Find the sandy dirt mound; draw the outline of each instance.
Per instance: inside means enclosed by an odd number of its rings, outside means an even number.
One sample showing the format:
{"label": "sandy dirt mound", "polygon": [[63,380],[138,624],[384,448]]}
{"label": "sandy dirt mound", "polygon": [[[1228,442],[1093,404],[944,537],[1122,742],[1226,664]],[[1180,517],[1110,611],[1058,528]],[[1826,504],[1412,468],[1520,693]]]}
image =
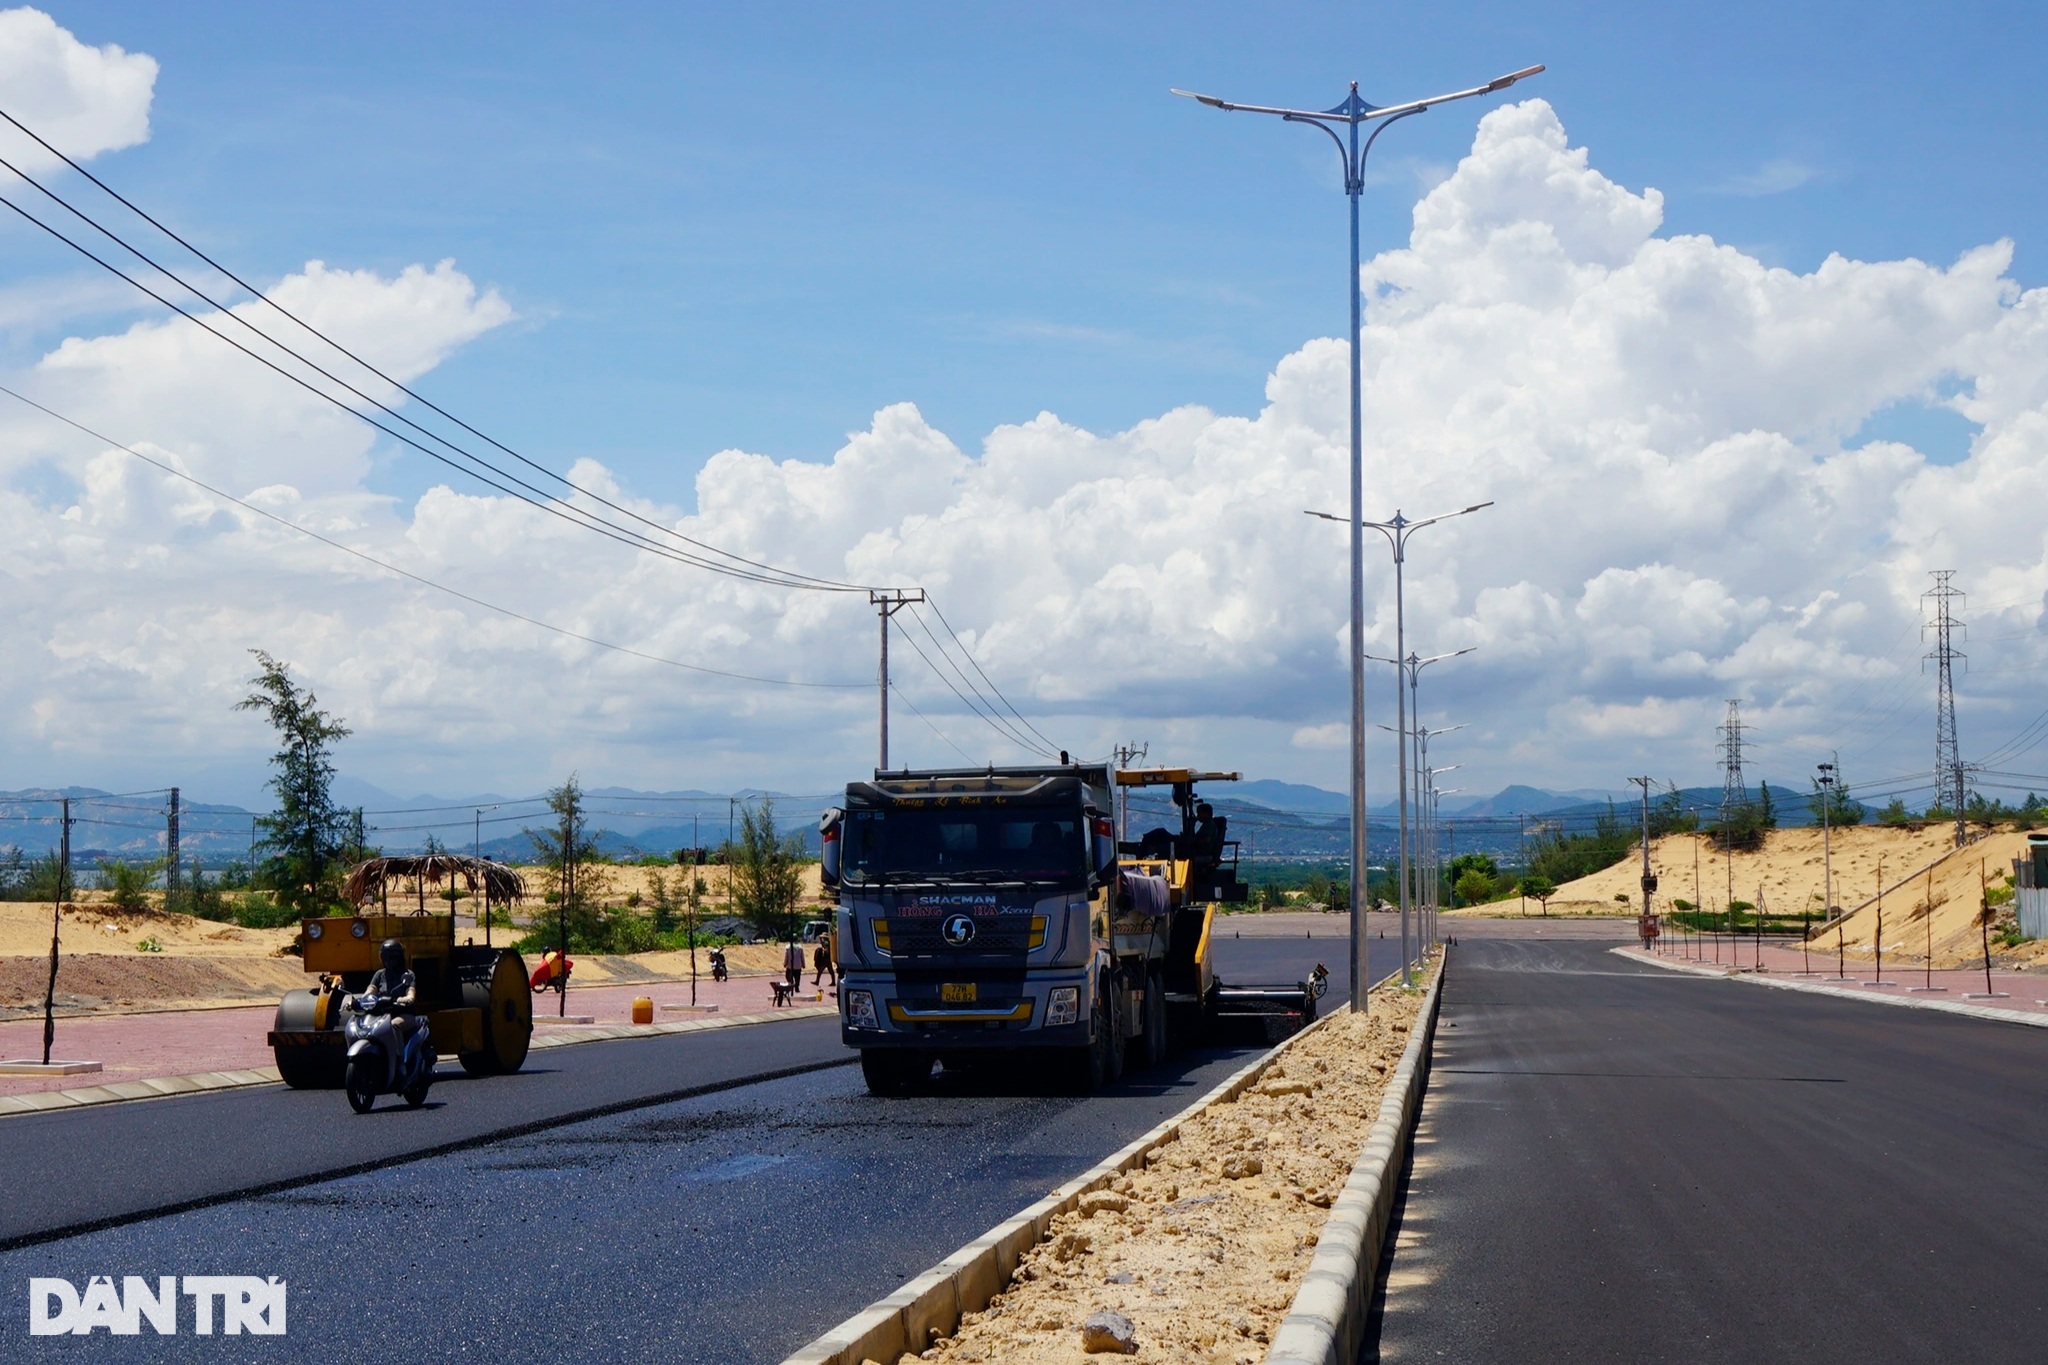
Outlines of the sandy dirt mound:
{"label": "sandy dirt mound", "polygon": [[[62,921],[61,948],[64,953],[136,951],[142,939],[154,940],[166,956],[192,955],[208,957],[272,957],[295,940],[297,929],[257,930],[156,910],[118,911],[109,906],[88,902],[66,905]],[[46,955],[50,944],[52,906],[48,903],[0,902],[0,955]]]}
{"label": "sandy dirt mound", "polygon": [[[1723,854],[1706,835],[1665,835],[1651,841],[1651,871],[1657,874],[1659,903],[1682,897],[1716,912],[1727,904],[1732,883],[1736,898],[1755,904],[1758,886],[1773,915],[1799,915],[1810,910],[1817,924],[1827,917],[1821,891],[1827,882],[1820,829],[1775,829],[1766,834],[1761,850]],[[1956,850],[1956,826],[1935,824],[1917,831],[1868,824],[1831,832],[1835,870],[1835,905],[1846,912],[1861,906],[1878,891],[1878,856],[1883,858],[1886,889]],[[1608,869],[1563,885],[1549,903],[1552,914],[1566,907],[1635,913],[1613,896],[1639,900],[1640,851]],[[2007,871],[2026,835],[1995,833],[1970,844],[1970,876],[1976,876],[1976,857],[1985,857],[1994,874]]]}
{"label": "sandy dirt mound", "polygon": [[[61,957],[56,998],[58,1009],[68,1014],[99,1013],[211,1004],[275,1001],[286,991],[308,984],[297,959],[225,958],[214,961],[157,954],[86,953]],[[48,957],[0,956],[0,1019],[41,1012],[48,973]]]}
{"label": "sandy dirt mound", "polygon": [[1380,992],[1369,1015],[1338,1015],[1290,1049],[1242,1098],[1211,1107],[1108,1188],[1082,1197],[1079,1208],[1054,1220],[1047,1237],[1021,1260],[1015,1279],[982,1312],[966,1314],[956,1332],[912,1360],[1044,1365],[1082,1361],[1081,1326],[1092,1313],[1119,1312],[1135,1324],[1138,1350],[1127,1359],[1237,1365],[1262,1360],[1271,1334],[1289,1309],[1333,1199],[1341,1190],[1376,1116],[1387,1078],[1401,1058],[1421,995]]}

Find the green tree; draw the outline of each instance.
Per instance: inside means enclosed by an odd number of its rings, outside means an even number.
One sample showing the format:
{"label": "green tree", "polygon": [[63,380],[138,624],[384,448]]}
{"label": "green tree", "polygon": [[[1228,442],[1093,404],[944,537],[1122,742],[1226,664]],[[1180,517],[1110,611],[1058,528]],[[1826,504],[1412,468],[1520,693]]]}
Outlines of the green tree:
{"label": "green tree", "polygon": [[597,852],[577,775],[572,773],[563,785],[549,791],[545,800],[556,820],[548,830],[523,830],[543,870],[543,900],[556,909],[552,924],[540,918],[522,944],[523,951],[557,948],[565,938],[570,951],[605,951],[610,937],[601,906],[608,887],[604,873],[592,866]]}
{"label": "green tree", "polygon": [[1760,798],[1758,816],[1762,827],[1766,829],[1778,828],[1778,820],[1772,795],[1767,782],[1760,783]]}
{"label": "green tree", "polygon": [[1837,827],[1861,824],[1870,813],[1862,803],[1854,799],[1847,787],[1839,782],[1824,787],[1817,777],[1807,800],[1813,823],[1819,826],[1825,817],[1827,823]]}
{"label": "green tree", "polygon": [[1688,811],[1684,806],[1682,794],[1676,785],[1667,783],[1667,792],[1653,804],[1650,821],[1650,830],[1652,837],[1673,833],[1690,833],[1698,828],[1699,820],[1696,812]]}
{"label": "green tree", "polygon": [[1902,799],[1894,796],[1877,814],[1877,823],[1887,826],[1903,826],[1910,822],[1911,817]]}
{"label": "green tree", "polygon": [[318,708],[316,695],[295,685],[285,664],[261,650],[251,650],[261,668],[250,681],[254,689],[235,708],[260,712],[278,735],[281,745],[270,761],[274,773],[268,785],[278,800],[275,814],[258,820],[271,853],[264,870],[281,903],[307,914],[326,908],[338,899],[339,860],[345,841],[344,819],[330,797],[334,771],[330,753],[333,742],[352,733],[342,721]]}
{"label": "green tree", "polygon": [[1621,820],[1610,804],[1590,831],[1569,832],[1556,830],[1536,840],[1531,849],[1529,871],[1559,885],[1584,877],[1621,861],[1638,842],[1639,833]]}
{"label": "green tree", "polygon": [[765,801],[757,808],[742,806],[738,842],[727,851],[733,908],[765,936],[794,936],[794,910],[801,896],[803,840],[801,834],[782,835],[776,827],[773,801]]}
{"label": "green tree", "polygon": [[1455,904],[1478,905],[1492,898],[1494,887],[1494,877],[1473,867],[1465,871],[1456,878],[1453,888]]}
{"label": "green tree", "polygon": [[1521,895],[1538,900],[1546,917],[1548,900],[1556,894],[1557,887],[1550,879],[1542,875],[1534,873],[1522,876],[1517,883],[1517,889]]}
{"label": "green tree", "polygon": [[161,866],[158,862],[129,862],[108,860],[100,862],[97,889],[110,893],[111,903],[115,909],[127,912],[141,911],[148,908],[147,893],[150,883]]}

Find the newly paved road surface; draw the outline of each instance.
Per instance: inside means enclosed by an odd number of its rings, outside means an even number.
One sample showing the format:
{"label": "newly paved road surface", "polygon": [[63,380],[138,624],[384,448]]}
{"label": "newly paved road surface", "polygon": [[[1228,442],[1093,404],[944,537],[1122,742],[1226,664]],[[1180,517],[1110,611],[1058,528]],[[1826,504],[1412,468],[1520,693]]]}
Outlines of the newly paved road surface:
{"label": "newly paved road surface", "polygon": [[1381,1314],[1367,1361],[2039,1361],[2048,1357],[2048,1039],[2041,1030],[1774,991],[1635,965],[1590,942],[1494,940],[1462,927],[1444,989],[1442,1022]]}
{"label": "newly paved road surface", "polygon": [[[35,1340],[39,1359],[298,1359],[316,1336],[324,1358],[528,1360],[637,1359],[770,1363],[1196,1098],[1258,1050],[1249,1046],[1193,1051],[1087,1101],[941,1077],[931,1094],[903,1100],[871,1100],[855,1068],[842,1065],[663,1103],[653,1097],[764,1071],[844,1058],[829,1019],[568,1048],[537,1055],[534,1074],[438,1086],[430,1109],[352,1116],[340,1094],[264,1089],[6,1120],[3,1217],[12,1237],[273,1181],[288,1187],[0,1251],[0,1285],[18,1305],[31,1275],[250,1274],[283,1276],[291,1286],[291,1341],[191,1336]],[[1219,967],[1234,979],[1297,978],[1338,943],[1249,937],[1219,945]],[[617,1112],[496,1140],[478,1140],[502,1126],[606,1104]],[[0,1358],[26,1347],[25,1313],[0,1314]],[[388,1164],[340,1179],[311,1178],[317,1170],[373,1159]],[[467,1140],[471,1145],[409,1162],[406,1153]]]}

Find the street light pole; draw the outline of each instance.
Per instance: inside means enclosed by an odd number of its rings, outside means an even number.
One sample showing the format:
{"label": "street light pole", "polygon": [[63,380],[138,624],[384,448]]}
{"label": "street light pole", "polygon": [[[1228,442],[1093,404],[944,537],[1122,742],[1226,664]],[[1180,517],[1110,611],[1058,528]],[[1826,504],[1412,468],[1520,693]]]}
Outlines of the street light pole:
{"label": "street light pole", "polygon": [[[1424,666],[1475,651],[1475,645],[1423,659],[1411,653],[1404,658],[1364,655],[1368,660],[1396,665],[1397,721],[1396,734],[1401,757],[1400,814],[1401,833],[1399,898],[1403,952],[1403,986],[1411,984],[1406,964],[1411,959],[1409,925],[1410,904],[1419,901],[1420,787],[1420,770],[1425,758],[1416,741],[1417,730],[1409,728],[1408,719],[1412,714],[1419,728],[1419,673]],[[1410,791],[1409,772],[1415,771],[1416,834],[1412,840],[1409,821]],[[1417,867],[1417,884],[1411,894],[1410,865]],[[1410,857],[1411,842],[1417,845],[1418,856],[1412,865]],[[1402,685],[1404,672],[1408,687]]]}
{"label": "street light pole", "polygon": [[[1404,986],[1411,984],[1406,964],[1412,959],[1409,942],[1410,876],[1410,742],[1407,717],[1409,699],[1396,672],[1397,730],[1403,759],[1398,766],[1399,878],[1399,900],[1402,930]],[[1366,656],[1384,662],[1400,662],[1405,656],[1405,551],[1408,537],[1417,529],[1492,506],[1492,500],[1417,520],[1408,520],[1398,509],[1392,518],[1383,522],[1363,522],[1359,524],[1379,531],[1386,537],[1392,553],[1396,583],[1396,653],[1392,661]],[[1343,520],[1328,513],[1309,511],[1305,514],[1328,521]]]}
{"label": "street light pole", "polygon": [[[1350,269],[1347,286],[1350,311],[1350,561],[1351,803],[1351,855],[1350,900],[1352,944],[1349,967],[1350,1009],[1364,1011],[1366,976],[1361,960],[1366,952],[1363,903],[1366,885],[1365,711],[1363,657],[1363,559],[1362,376],[1359,333],[1363,317],[1360,284],[1359,202],[1363,187],[1363,167],[1378,136],[1396,121],[1445,102],[1497,92],[1544,69],[1539,64],[1498,78],[1485,85],[1388,107],[1374,107],[1361,99],[1354,81],[1344,101],[1332,109],[1318,111],[1235,104],[1213,96],[1175,89],[1172,93],[1220,110],[1260,113],[1315,127],[1330,136],[1342,159],[1350,223]],[[1378,121],[1362,148],[1357,134],[1361,124]],[[1344,126],[1347,136],[1340,137],[1334,124]]]}

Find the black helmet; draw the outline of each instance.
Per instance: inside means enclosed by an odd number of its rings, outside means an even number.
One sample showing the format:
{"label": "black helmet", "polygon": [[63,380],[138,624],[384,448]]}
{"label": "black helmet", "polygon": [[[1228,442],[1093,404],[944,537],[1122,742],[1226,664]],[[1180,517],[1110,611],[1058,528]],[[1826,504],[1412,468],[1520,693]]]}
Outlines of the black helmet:
{"label": "black helmet", "polygon": [[380,956],[383,968],[388,973],[396,974],[406,970],[406,954],[404,946],[399,940],[393,938],[384,940],[380,947]]}

